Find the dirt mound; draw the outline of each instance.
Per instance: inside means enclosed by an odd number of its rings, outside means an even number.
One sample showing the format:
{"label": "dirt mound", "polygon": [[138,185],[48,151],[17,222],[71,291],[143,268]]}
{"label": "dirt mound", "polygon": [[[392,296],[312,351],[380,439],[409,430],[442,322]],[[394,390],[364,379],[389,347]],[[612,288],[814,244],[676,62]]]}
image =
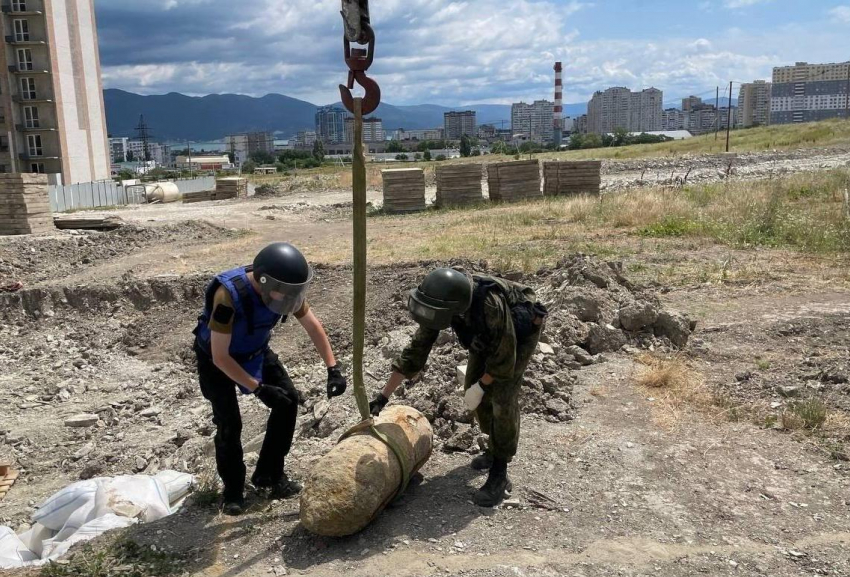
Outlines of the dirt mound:
{"label": "dirt mound", "polygon": [[225,238],[239,233],[202,221],[187,221],[160,227],[149,227],[129,225],[108,232],[78,231],[57,231],[56,235],[45,237],[10,237],[0,239],[0,285],[13,281],[20,281],[29,284],[60,278],[97,263],[122,257],[153,246]]}
{"label": "dirt mound", "polygon": [[[584,254],[564,258],[555,269],[542,269],[532,276],[508,275],[513,279],[534,287],[539,297],[549,308],[550,314],[539,349],[532,359],[524,381],[520,401],[522,414],[538,416],[554,423],[573,419],[572,389],[576,382],[575,371],[606,360],[604,354],[630,347],[657,350],[674,350],[685,346],[696,325],[684,314],[662,310],[654,293],[635,286],[624,276],[622,263],[609,263]],[[443,332],[433,349],[426,368],[417,380],[403,385],[395,395],[398,400],[419,410],[432,422],[441,448],[446,451],[478,451],[480,430],[463,404],[460,368],[466,364],[466,355],[451,332]],[[368,318],[366,366],[375,389],[383,383],[376,375],[386,374],[388,366],[407,344],[415,329],[407,314],[403,295],[419,282],[422,272],[442,263],[421,263],[414,271],[378,270],[372,277],[385,278],[395,289],[392,300]],[[305,426],[305,434],[323,437],[341,432],[334,421],[344,416],[339,411],[325,405],[318,396],[322,391],[317,388],[307,399],[307,408],[319,407]],[[486,262],[453,262],[452,266],[459,266],[470,272],[493,274]]]}

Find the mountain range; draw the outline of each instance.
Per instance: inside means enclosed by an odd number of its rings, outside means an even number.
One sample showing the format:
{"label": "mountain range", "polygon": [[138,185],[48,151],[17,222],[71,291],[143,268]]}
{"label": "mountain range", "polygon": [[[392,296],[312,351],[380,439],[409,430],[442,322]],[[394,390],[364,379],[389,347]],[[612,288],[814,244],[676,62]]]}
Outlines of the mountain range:
{"label": "mountain range", "polygon": [[[106,89],[104,93],[108,131],[112,137],[136,137],[140,114],[144,116],[152,138],[157,141],[200,141],[221,139],[227,135],[255,131],[271,131],[285,138],[303,130],[314,130],[317,105],[280,94],[269,94],[259,98],[234,94],[218,94],[196,97],[175,93],[160,95],[140,95],[117,89]],[[443,126],[443,113],[453,110],[475,110],[477,124],[493,124],[498,128],[510,128],[511,105],[484,104],[450,107],[428,104],[399,106],[383,102],[372,116],[382,118],[384,130],[407,129],[425,129]],[[587,103],[576,103],[564,105],[564,115],[574,117],[586,113]],[[669,102],[665,106],[679,107],[682,102]],[[725,106],[728,99],[721,98],[720,105]]]}
{"label": "mountain range", "polygon": [[[314,130],[317,105],[280,94],[270,94],[259,98],[233,94],[216,94],[199,97],[192,97],[177,93],[161,95],[140,95],[116,89],[106,89],[104,93],[108,131],[112,137],[136,137],[140,114],[144,116],[153,139],[159,141],[196,141],[220,139],[229,134],[253,131],[269,131],[278,133],[285,138],[301,130]],[[510,127],[510,105],[483,104],[457,107],[449,107],[427,104],[403,106],[382,103],[372,116],[382,118],[384,130],[436,128],[443,125],[443,113],[453,110],[475,110],[477,124],[494,124],[498,127]],[[584,114],[587,104],[567,104],[564,113],[569,116]]]}

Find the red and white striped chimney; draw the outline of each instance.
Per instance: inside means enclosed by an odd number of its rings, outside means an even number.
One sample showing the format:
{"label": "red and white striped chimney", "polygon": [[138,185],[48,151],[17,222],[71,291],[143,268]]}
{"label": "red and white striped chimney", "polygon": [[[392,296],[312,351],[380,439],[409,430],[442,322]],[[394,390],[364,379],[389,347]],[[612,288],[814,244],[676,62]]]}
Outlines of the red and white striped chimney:
{"label": "red and white striped chimney", "polygon": [[555,73],[555,93],[554,116],[553,120],[554,124],[554,138],[556,146],[560,146],[562,137],[563,123],[563,107],[562,100],[563,96],[562,79],[562,62],[556,62],[554,67]]}

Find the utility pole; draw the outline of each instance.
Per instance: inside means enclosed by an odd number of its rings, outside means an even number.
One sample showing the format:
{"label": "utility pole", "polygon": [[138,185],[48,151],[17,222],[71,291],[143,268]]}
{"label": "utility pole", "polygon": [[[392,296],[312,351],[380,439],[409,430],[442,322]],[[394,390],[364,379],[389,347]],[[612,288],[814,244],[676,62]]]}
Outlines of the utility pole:
{"label": "utility pole", "polygon": [[720,122],[719,93],[719,85],[716,88],[715,114],[715,141],[717,141],[719,137]]}
{"label": "utility pole", "polygon": [[730,147],[730,137],[731,133],[732,111],[731,103],[732,95],[733,83],[734,82],[730,81],[729,88],[729,97],[727,107],[727,126],[726,147],[726,151],[728,154]]}
{"label": "utility pole", "polygon": [[189,142],[188,140],[186,141],[187,149],[188,160],[190,171],[190,178],[193,178],[193,167],[191,153],[191,147]]}

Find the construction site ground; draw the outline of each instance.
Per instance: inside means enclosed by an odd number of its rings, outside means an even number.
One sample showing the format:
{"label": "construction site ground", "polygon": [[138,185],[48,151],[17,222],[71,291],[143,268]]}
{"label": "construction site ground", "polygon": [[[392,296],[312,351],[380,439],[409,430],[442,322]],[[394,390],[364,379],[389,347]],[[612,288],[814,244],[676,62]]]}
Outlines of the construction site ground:
{"label": "construction site ground", "polygon": [[[684,350],[635,343],[596,356],[582,368],[566,367],[555,330],[545,339],[557,349],[551,357],[541,352],[534,367],[564,377],[562,413],[525,413],[519,453],[509,470],[515,488],[509,500],[497,509],[478,508],[470,498],[486,477],[468,467],[476,446],[453,448],[444,438],[410,490],[362,533],[344,539],[316,538],[298,525],[298,500],[269,501],[251,491],[247,515],[235,518],[221,516],[214,504],[211,416],[194,374],[191,344],[204,286],[213,273],[247,263],[264,243],[280,240],[295,242],[316,265],[317,275],[309,299],[341,361],[351,367],[350,197],[343,187],[301,191],[296,188],[273,196],[212,203],[141,206],[109,211],[131,224],[111,233],[63,232],[44,238],[0,238],[0,284],[23,282],[19,299],[0,313],[0,460],[9,459],[22,475],[0,505],[0,524],[22,529],[40,501],[80,478],[178,469],[198,474],[201,488],[178,513],[159,522],[131,527],[120,534],[161,556],[158,572],[216,577],[241,575],[412,576],[429,575],[506,576],[850,575],[850,276],[845,255],[819,255],[782,248],[741,248],[702,238],[648,238],[627,227],[529,239],[555,246],[560,258],[519,270],[477,248],[458,255],[458,264],[492,272],[512,273],[544,294],[553,294],[559,259],[578,251],[598,253],[600,261],[622,260],[624,275],[666,310],[686,312],[697,326]],[[406,237],[468,219],[470,213],[510,214],[514,207],[498,207],[369,218],[371,253],[374,257],[368,285],[367,382],[371,394],[388,376],[390,359],[413,330],[404,313],[404,296],[431,267],[448,262],[441,251],[421,249],[443,241],[434,232],[429,243],[403,249]],[[275,332],[272,343],[304,396],[297,436],[286,470],[302,479],[346,427],[358,421],[351,391],[329,403],[323,399],[325,372],[305,333],[291,322]],[[826,150],[763,156],[731,173],[717,156],[660,168],[655,160],[605,164],[609,194],[676,182],[669,172],[705,173],[705,180],[764,179],[774,174],[848,167],[850,151]],[[249,475],[256,457],[267,410],[253,397],[241,398]],[[451,383],[466,355],[449,339],[442,342],[429,380],[410,387],[408,394],[439,380]],[[76,574],[109,555],[116,536],[105,536],[82,548],[51,575]],[[792,406],[814,398],[829,412],[821,431],[782,426]],[[679,392],[644,386],[655,362],[678,366],[688,390]],[[91,427],[68,427],[65,421],[77,414],[98,415]],[[475,431],[460,417],[447,425],[459,434]],[[99,575],[120,575],[127,568],[107,564]],[[373,188],[368,196],[378,206],[381,192]],[[36,568],[8,575],[38,575]]]}

